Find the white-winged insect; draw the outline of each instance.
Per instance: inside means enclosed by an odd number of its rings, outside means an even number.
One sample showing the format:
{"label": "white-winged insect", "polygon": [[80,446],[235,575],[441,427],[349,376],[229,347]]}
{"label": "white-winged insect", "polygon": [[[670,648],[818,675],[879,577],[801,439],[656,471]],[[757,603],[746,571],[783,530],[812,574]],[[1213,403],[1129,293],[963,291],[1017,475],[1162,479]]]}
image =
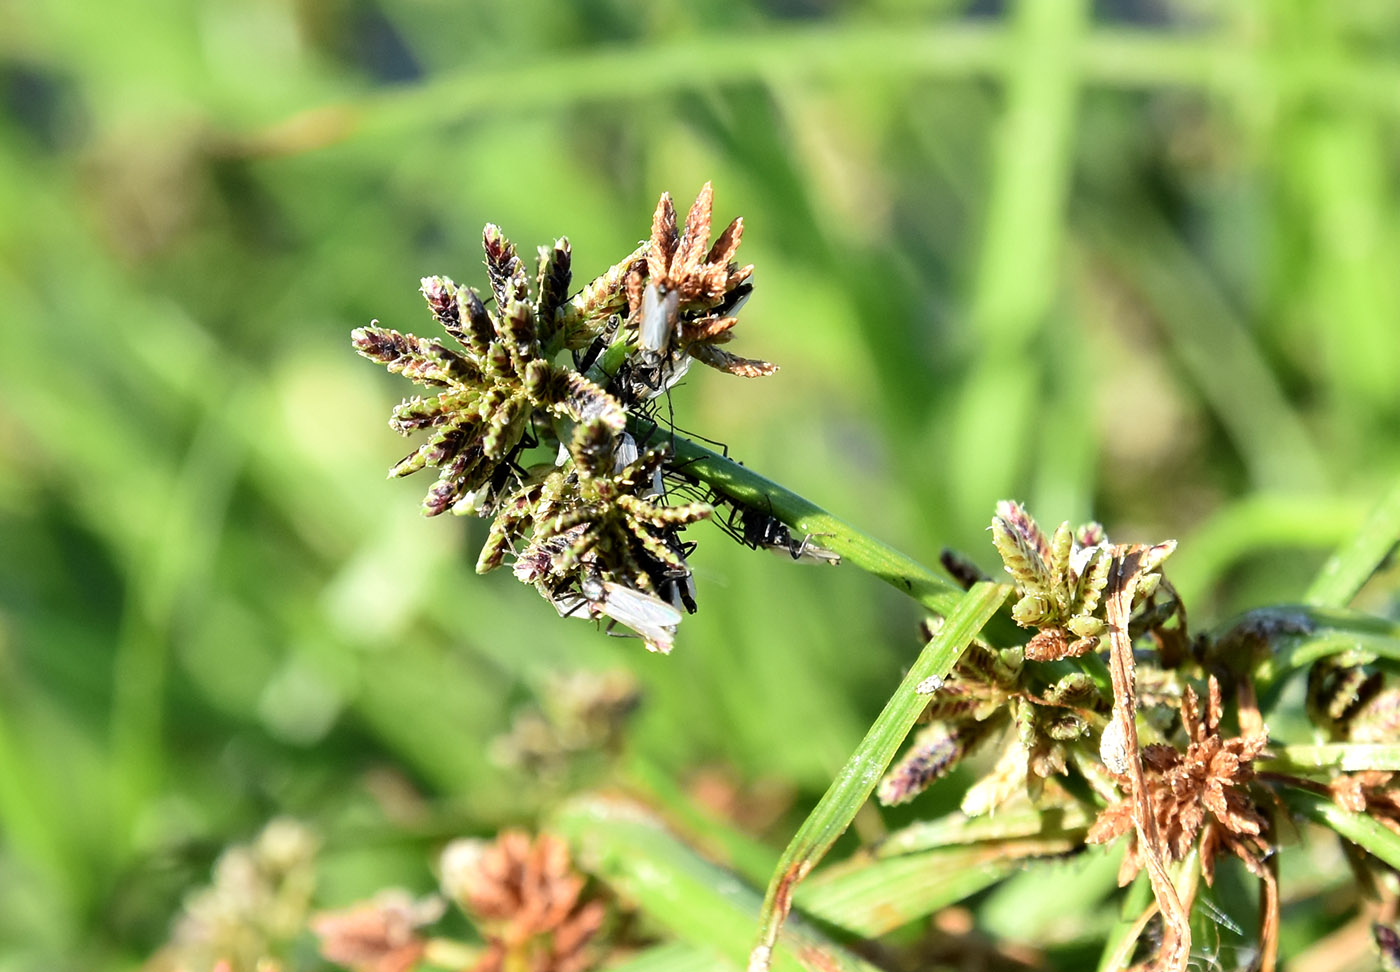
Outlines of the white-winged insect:
{"label": "white-winged insect", "polygon": [[614,449],[614,473],[620,472],[639,458],[640,453],[635,438],[629,433],[624,431],[617,434]]}
{"label": "white-winged insect", "polygon": [[677,323],[679,299],[679,290],[663,288],[654,283],[648,283],[643,293],[638,338],[638,346],[647,364],[654,365],[667,354]]}
{"label": "white-winged insect", "polygon": [[915,692],[920,695],[931,695],[936,693],[942,689],[945,684],[945,680],[942,676],[936,675],[932,675],[920,681],[915,688]]}
{"label": "white-winged insect", "polygon": [[682,616],[677,608],[655,597],[617,583],[590,576],[584,579],[580,586],[581,593],[588,600],[590,613],[604,615],[630,629],[645,640],[648,650],[668,654],[673,647],[674,637]]}
{"label": "white-winged insect", "polygon": [[738,517],[739,523],[738,533],[742,541],[755,549],[762,548],[790,556],[793,560],[836,565],[841,561],[839,555],[812,542],[812,535],[807,535],[800,542],[794,538],[788,526],[772,515],[749,507],[739,509]]}
{"label": "white-winged insect", "polygon": [[[618,473],[638,460],[642,455],[638,444],[631,434],[624,431],[617,435],[614,456],[614,473]],[[646,492],[640,495],[646,498],[664,494],[663,463],[657,462]]]}

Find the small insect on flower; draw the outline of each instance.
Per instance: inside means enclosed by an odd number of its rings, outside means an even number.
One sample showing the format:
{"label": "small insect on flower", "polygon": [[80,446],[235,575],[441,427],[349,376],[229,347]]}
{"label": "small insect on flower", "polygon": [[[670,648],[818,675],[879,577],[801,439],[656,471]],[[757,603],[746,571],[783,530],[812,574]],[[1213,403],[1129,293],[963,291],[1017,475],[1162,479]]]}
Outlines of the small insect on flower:
{"label": "small insect on flower", "polygon": [[793,560],[836,565],[840,563],[839,555],[812,542],[812,535],[807,535],[800,542],[794,538],[788,526],[772,515],[749,507],[738,509],[736,531],[741,541],[754,549],[767,549],[790,556]]}
{"label": "small insect on flower", "polygon": [[931,695],[936,693],[942,689],[945,684],[945,680],[942,676],[936,675],[932,675],[920,681],[915,688],[915,692],[920,695]]}
{"label": "small insect on flower", "polygon": [[638,340],[638,345],[648,365],[655,365],[668,351],[676,328],[680,291],[653,282],[647,285],[643,294]]}
{"label": "small insect on flower", "polygon": [[660,599],[617,583],[590,576],[583,580],[580,588],[589,605],[590,614],[606,616],[630,629],[645,640],[647,649],[668,655],[673,646],[676,629],[683,617],[678,609]]}

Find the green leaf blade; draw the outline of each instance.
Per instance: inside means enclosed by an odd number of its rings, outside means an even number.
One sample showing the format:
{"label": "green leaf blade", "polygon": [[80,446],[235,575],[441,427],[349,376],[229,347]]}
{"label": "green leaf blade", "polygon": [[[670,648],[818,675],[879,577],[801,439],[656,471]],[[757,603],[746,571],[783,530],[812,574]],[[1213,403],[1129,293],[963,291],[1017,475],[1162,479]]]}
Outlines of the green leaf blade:
{"label": "green leaf blade", "polygon": [[809,872],[844,831],[875,788],[927,701],[915,688],[928,677],[945,677],[967,645],[997,613],[1011,592],[1010,586],[982,582],[969,589],[951,613],[939,634],[925,647],[869,731],[785,850],[765,896],[756,955],[773,946],[790,905],[793,888]]}

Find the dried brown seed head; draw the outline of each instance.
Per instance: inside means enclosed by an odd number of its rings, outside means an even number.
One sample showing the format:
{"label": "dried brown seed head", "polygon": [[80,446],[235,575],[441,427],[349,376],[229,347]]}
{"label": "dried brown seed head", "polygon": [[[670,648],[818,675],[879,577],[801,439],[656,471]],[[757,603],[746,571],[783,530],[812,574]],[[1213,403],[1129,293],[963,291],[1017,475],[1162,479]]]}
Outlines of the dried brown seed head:
{"label": "dried brown seed head", "polygon": [[[1213,676],[1209,679],[1208,700],[1203,711],[1196,693],[1188,687],[1182,699],[1182,723],[1189,739],[1185,751],[1159,743],[1144,747],[1140,754],[1157,832],[1170,858],[1181,860],[1206,825],[1212,827],[1209,846],[1202,842],[1202,868],[1208,879],[1213,877],[1214,855],[1222,850],[1256,859],[1263,848],[1267,819],[1248,791],[1254,775],[1252,764],[1269,743],[1266,733],[1226,739],[1218,734],[1222,711],[1221,689]],[[1104,809],[1086,837],[1090,843],[1107,843],[1133,829],[1131,797]],[[1120,878],[1134,876],[1140,863],[1135,841]]]}
{"label": "dried brown seed head", "polygon": [[381,893],[372,900],[339,911],[319,913],[311,919],[311,930],[321,939],[320,952],[327,960],[360,972],[406,972],[415,967],[426,949],[426,939],[418,934],[418,929],[437,920],[443,912],[443,900],[433,897],[416,901],[406,891],[392,889]]}
{"label": "dried brown seed head", "polygon": [[581,972],[589,963],[588,943],[601,925],[605,913],[601,903],[581,900],[584,878],[573,870],[566,843],[548,834],[532,839],[522,831],[505,831],[493,841],[457,840],[444,849],[441,865],[443,889],[479,924],[491,947],[475,968],[477,972],[505,968],[526,968],[534,972]]}

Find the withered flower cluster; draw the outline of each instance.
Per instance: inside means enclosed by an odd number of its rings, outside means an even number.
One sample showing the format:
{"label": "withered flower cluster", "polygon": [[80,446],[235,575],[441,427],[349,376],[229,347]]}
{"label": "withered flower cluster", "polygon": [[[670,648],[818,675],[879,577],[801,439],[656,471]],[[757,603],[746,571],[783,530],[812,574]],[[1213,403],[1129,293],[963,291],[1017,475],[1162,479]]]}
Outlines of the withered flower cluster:
{"label": "withered flower cluster", "polygon": [[438,920],[444,911],[444,904],[440,898],[432,897],[416,900],[403,889],[386,889],[370,900],[339,911],[323,912],[311,917],[310,928],[320,941],[320,950],[323,957],[338,966],[362,972],[406,972],[419,966],[428,949],[428,941],[419,930]]}
{"label": "withered flower cluster", "polygon": [[578,972],[591,967],[597,957],[588,946],[603,924],[606,912],[601,902],[584,897],[585,879],[575,871],[565,842],[547,833],[533,838],[521,831],[504,831],[494,841],[460,840],[448,845],[441,858],[443,890],[472,918],[487,940],[487,948],[472,967],[471,972],[501,972],[506,969],[527,972]]}
{"label": "withered flower cluster", "polygon": [[638,318],[638,341],[642,363],[633,376],[653,392],[669,387],[685,373],[692,358],[719,370],[748,378],[772,374],[777,367],[765,361],[741,358],[718,346],[731,341],[737,313],[752,292],[752,265],[742,267],[732,261],[742,236],[743,218],[733,220],[710,248],[712,189],[707,182],[689,211],[683,230],[677,227],[676,213],[669,194],[663,194],[653,217],[652,234],[647,252],[645,276],[636,268],[628,274],[626,283],[629,311]]}
{"label": "withered flower cluster", "polygon": [[[603,957],[603,950],[594,940],[607,914],[603,903],[584,895],[585,879],[574,868],[565,842],[543,833],[534,839],[522,831],[504,831],[493,841],[461,839],[448,843],[441,856],[441,882],[444,896],[432,895],[417,900],[401,889],[388,889],[350,908],[313,915],[309,926],[319,940],[321,956],[337,967],[358,972],[404,972],[425,966],[491,972],[582,972]],[[456,905],[477,928],[485,942],[482,947],[430,934],[447,907],[444,897]]]}
{"label": "withered flower cluster", "polygon": [[652,650],[669,651],[683,610],[696,609],[683,528],[712,514],[708,503],[668,504],[665,490],[671,457],[665,448],[644,449],[626,429],[629,412],[644,414],[648,402],[672,386],[695,360],[727,373],[750,377],[772,374],[775,365],[734,355],[720,346],[732,340],[737,313],[752,291],[752,267],[734,263],[744,224],[736,218],[710,246],[712,190],[707,182],[680,228],[668,193],[661,196],[649,240],[571,297],[572,254],[566,238],[541,248],[533,277],[498,228],[488,224],[484,234],[489,300],[443,276],[425,277],[421,289],[435,318],[452,341],[422,338],[373,324],[352,332],[356,351],[423,386],[430,394],[407,399],[394,409],[389,425],[402,435],[425,432],[427,439],[390,470],[393,478],[431,467],[440,473],[422,505],[424,514],[473,514],[494,519],[477,567],[483,573],[513,560],[517,578],[533,585],[564,615],[615,621],[641,635]]}
{"label": "withered flower cluster", "polygon": [[[1048,536],[1020,505],[1002,502],[991,525],[994,542],[1016,591],[1013,619],[1031,632],[1022,646],[1002,650],[976,640],[965,650],[946,679],[930,680],[923,727],[876,791],[884,804],[908,801],[980,747],[996,742],[996,762],[963,794],[962,809],[968,817],[989,814],[1016,798],[1042,807],[1086,801],[1103,807],[1084,839],[1097,844],[1130,835],[1121,876],[1126,880],[1143,868],[1181,859],[1198,846],[1203,874],[1211,882],[1219,855],[1238,856],[1265,886],[1261,944],[1277,940],[1277,886],[1267,866],[1269,818],[1259,801],[1254,767],[1269,741],[1257,708],[1239,707],[1240,736],[1226,738],[1220,732],[1224,709],[1219,681],[1210,676],[1205,706],[1190,685],[1184,610],[1160,569],[1175,545],[1129,546],[1111,545],[1097,523],[1073,531],[1066,522]],[[1152,741],[1140,746],[1119,731],[1120,688],[1099,657],[1107,652],[1115,667],[1132,654],[1132,641],[1149,634],[1160,650],[1150,664],[1129,668],[1129,683],[1144,708],[1133,718],[1138,734]],[[1387,779],[1371,776],[1348,783],[1338,795],[1355,807],[1388,808]],[[1161,968],[1181,968],[1180,936],[1167,948],[1165,935]],[[1114,571],[1132,563],[1131,583],[1114,589]],[[1118,631],[1110,621],[1110,599],[1120,606]],[[1186,738],[1180,747],[1168,741],[1180,732]],[[1173,921],[1183,906],[1173,901]]]}
{"label": "withered flower cluster", "polygon": [[[1253,763],[1268,745],[1268,733],[1260,731],[1232,738],[1222,738],[1219,729],[1223,711],[1220,684],[1213,675],[1208,681],[1208,701],[1203,712],[1195,691],[1188,686],[1181,701],[1181,723],[1187,734],[1185,750],[1163,743],[1144,746],[1140,754],[1158,835],[1171,860],[1182,860],[1199,836],[1201,840],[1201,868],[1207,883],[1213,883],[1215,857],[1224,850],[1233,853],[1257,873],[1269,846],[1263,836],[1269,823],[1249,789],[1254,776]],[[1090,843],[1106,843],[1133,831],[1133,808],[1131,795],[1105,809],[1086,837]],[[1141,867],[1141,849],[1134,835],[1119,875],[1120,886],[1131,882]],[[1127,778],[1120,776],[1120,784],[1127,790]]]}
{"label": "withered flower cluster", "polygon": [[169,943],[143,967],[149,972],[182,972],[187,969],[226,969],[277,968],[275,963],[305,927],[316,885],[316,858],[320,841],[307,827],[286,817],[270,821],[251,842],[226,847],[215,863],[211,882],[187,895]]}
{"label": "withered flower cluster", "polygon": [[[1019,504],[1000,503],[990,529],[1015,592],[1013,619],[1028,631],[1023,645],[1005,649],[974,639],[945,678],[929,678],[916,689],[928,695],[920,729],[876,790],[883,804],[907,802],[983,747],[997,757],[963,795],[961,809],[969,817],[989,814],[1015,800],[1042,809],[1056,806],[1090,811],[1082,839],[1093,845],[1125,840],[1120,883],[1147,872],[1160,918],[1158,948],[1144,968],[1184,972],[1191,964],[1191,919],[1197,882],[1179,868],[1194,851],[1204,882],[1213,885],[1220,858],[1236,858],[1260,886],[1257,968],[1267,972],[1277,966],[1280,912],[1275,816],[1293,790],[1306,790],[1400,833],[1400,776],[1385,767],[1348,772],[1293,761],[1286,751],[1268,752],[1271,742],[1253,687],[1253,662],[1267,656],[1272,641],[1310,635],[1315,622],[1299,611],[1270,609],[1250,613],[1213,636],[1188,636],[1184,608],[1161,568],[1176,545],[1111,545],[1098,524],[1046,533]],[[1359,643],[1310,664],[1306,692],[1311,725],[1334,740],[1355,745],[1359,761],[1375,743],[1394,743],[1400,735],[1400,693],[1391,671]],[[967,586],[984,579],[979,570],[954,557],[944,557]],[[1386,956],[1400,938],[1389,925],[1376,924],[1376,939]],[[1367,863],[1364,853],[1347,844],[1354,865]]]}

